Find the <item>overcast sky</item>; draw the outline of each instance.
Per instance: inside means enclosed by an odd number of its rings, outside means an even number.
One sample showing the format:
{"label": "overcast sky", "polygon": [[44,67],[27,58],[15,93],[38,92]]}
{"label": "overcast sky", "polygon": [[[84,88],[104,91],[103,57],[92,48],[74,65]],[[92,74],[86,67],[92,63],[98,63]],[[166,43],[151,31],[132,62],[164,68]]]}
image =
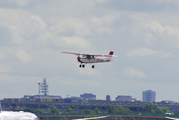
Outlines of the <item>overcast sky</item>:
{"label": "overcast sky", "polygon": [[[106,95],[111,95],[112,101],[119,95],[130,95],[138,100],[142,100],[142,91],[151,90],[156,91],[156,101],[167,100],[171,100],[179,102],[179,72],[179,7],[179,1],[177,0],[88,0],[1,0],[0,3],[0,92],[1,90],[0,99],[7,98],[18,98],[27,95],[33,95],[38,94],[38,83],[43,81],[45,77],[49,86],[49,95],[61,95],[64,99],[67,95],[72,96],[79,96],[84,93],[92,93],[96,95],[98,99],[105,99]],[[112,50],[117,57],[113,58],[115,62],[95,64],[95,69],[92,69],[90,64],[86,65],[85,69],[80,68],[75,55],[65,54],[60,53],[63,51],[76,52],[94,54],[107,54]]]}

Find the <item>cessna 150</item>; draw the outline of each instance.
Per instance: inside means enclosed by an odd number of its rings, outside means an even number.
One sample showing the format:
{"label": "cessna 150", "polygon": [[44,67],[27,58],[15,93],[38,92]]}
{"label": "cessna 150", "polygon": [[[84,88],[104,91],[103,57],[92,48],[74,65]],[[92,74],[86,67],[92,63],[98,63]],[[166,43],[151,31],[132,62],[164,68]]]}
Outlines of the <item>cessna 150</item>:
{"label": "cessna 150", "polygon": [[[70,52],[63,52],[61,53],[73,54],[78,56],[77,58],[78,62],[80,62],[79,68],[80,67],[85,68],[85,65],[90,63],[91,64],[96,63],[100,63],[114,61],[110,59],[114,56],[113,53],[115,52],[111,51],[110,51],[108,55],[103,55],[89,54],[78,53]],[[97,57],[106,57],[104,58],[95,58]],[[92,69],[93,68],[96,66],[92,65]]]}

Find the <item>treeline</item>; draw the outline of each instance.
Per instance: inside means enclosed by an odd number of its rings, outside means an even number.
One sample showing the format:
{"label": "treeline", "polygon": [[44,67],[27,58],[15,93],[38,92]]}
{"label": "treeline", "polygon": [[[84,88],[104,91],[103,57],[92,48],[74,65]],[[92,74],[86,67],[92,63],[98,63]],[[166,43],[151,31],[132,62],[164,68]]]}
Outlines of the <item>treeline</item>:
{"label": "treeline", "polygon": [[[150,102],[148,102],[144,105],[146,106],[143,106],[141,111],[138,112],[150,113],[157,114],[172,113],[168,107],[161,106],[161,107],[158,106]],[[108,108],[108,113],[121,113],[136,112],[134,111],[130,111],[129,108],[121,106],[117,107],[109,105]]]}
{"label": "treeline", "polygon": [[[161,107],[158,106],[152,103],[149,102],[144,105],[146,106],[143,106],[141,111],[137,111],[140,112],[149,113],[157,114],[172,113],[168,107],[161,106]],[[110,113],[121,113],[136,112],[136,111],[132,111],[128,108],[123,106],[119,106],[115,107],[117,106],[108,105],[108,109],[107,112]],[[95,113],[93,114],[97,113],[100,113],[101,111],[96,107],[94,110],[88,109],[83,110],[82,113],[92,113],[90,114]],[[58,109],[59,108],[57,108],[53,106],[52,105],[48,111],[48,113],[60,113]],[[74,109],[71,107],[69,105],[65,111],[65,113],[76,113]],[[44,111],[40,109],[38,109],[34,112],[39,113],[44,113]]]}

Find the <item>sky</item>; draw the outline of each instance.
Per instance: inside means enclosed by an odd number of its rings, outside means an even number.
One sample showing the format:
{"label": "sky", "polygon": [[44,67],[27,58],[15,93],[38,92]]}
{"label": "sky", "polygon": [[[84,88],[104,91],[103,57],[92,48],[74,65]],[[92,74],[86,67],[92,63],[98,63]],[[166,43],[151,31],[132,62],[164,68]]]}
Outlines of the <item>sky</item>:
{"label": "sky", "polygon": [[[79,96],[84,93],[93,93],[99,99],[105,99],[106,95],[110,95],[113,101],[119,95],[130,95],[138,100],[142,100],[142,91],[151,90],[156,92],[156,101],[171,100],[179,102],[178,90],[179,92],[179,75],[178,73],[179,69],[179,2],[178,0],[126,0],[38,0],[1,0],[0,3],[0,92],[1,90],[0,99],[7,98],[20,98],[26,95],[34,95],[38,94],[38,83],[46,79],[49,86],[49,95],[59,95],[64,98],[68,96]],[[91,69],[91,64],[87,64],[85,68],[80,68],[75,55],[65,54],[61,53],[62,51],[75,52],[93,54],[107,54],[112,50],[117,57],[114,57],[112,62],[106,63],[95,64],[95,69]]]}

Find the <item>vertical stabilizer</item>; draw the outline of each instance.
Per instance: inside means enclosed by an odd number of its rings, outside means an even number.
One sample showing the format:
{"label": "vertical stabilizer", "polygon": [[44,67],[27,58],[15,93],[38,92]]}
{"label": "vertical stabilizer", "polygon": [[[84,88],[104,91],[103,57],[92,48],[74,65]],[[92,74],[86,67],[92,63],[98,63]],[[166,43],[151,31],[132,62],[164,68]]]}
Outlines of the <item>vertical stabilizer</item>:
{"label": "vertical stabilizer", "polygon": [[110,51],[109,54],[111,56],[107,57],[106,56],[106,60],[112,61],[111,60],[112,56],[114,52],[112,51]]}
{"label": "vertical stabilizer", "polygon": [[113,55],[114,52],[112,51],[110,51],[109,55]]}

